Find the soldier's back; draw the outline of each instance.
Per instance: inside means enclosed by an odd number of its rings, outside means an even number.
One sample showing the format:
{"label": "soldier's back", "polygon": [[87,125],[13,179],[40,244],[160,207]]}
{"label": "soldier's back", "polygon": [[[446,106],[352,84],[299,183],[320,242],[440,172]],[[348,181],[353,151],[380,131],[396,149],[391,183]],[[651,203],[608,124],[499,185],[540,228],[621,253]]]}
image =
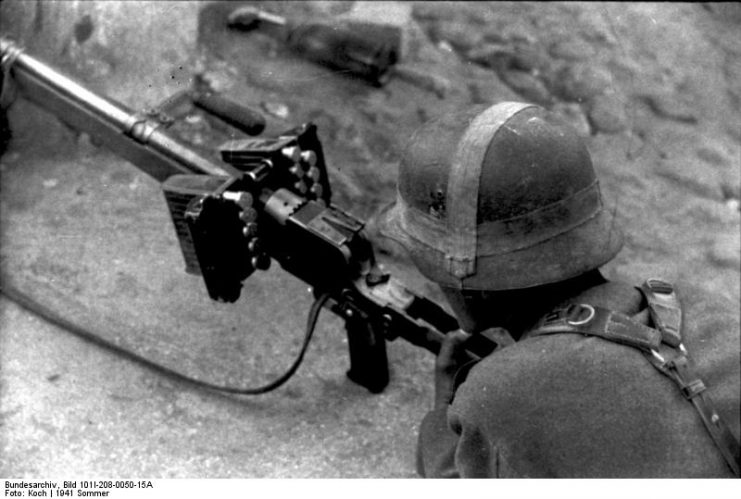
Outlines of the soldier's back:
{"label": "soldier's back", "polygon": [[[656,369],[638,349],[593,336],[564,333],[529,337],[492,355],[473,368],[457,392],[449,414],[449,422],[461,432],[456,458],[460,474],[478,476],[639,477],[732,477],[732,473],[691,402],[684,397],[675,383]],[[690,288],[679,287],[684,313],[684,343],[716,409],[738,439],[739,431],[739,394],[741,390],[739,322],[734,306],[713,297],[700,296]],[[627,313],[635,312],[625,300],[632,288],[610,283],[581,297],[577,300]]]}

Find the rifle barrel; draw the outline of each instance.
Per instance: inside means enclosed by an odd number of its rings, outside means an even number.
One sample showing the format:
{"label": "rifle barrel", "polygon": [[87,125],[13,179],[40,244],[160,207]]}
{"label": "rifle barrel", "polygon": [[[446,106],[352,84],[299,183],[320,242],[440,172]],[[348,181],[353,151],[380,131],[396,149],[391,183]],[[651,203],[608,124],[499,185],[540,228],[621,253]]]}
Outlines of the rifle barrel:
{"label": "rifle barrel", "polygon": [[9,71],[23,96],[43,108],[51,112],[77,130],[88,133],[115,153],[120,155],[160,182],[175,174],[206,174],[222,176],[239,175],[238,171],[226,163],[217,163],[200,155],[191,148],[181,143],[161,126],[160,122],[141,113],[135,113],[124,105],[90,91],[80,84],[26,53],[13,41],[0,37],[0,59],[3,71]]}

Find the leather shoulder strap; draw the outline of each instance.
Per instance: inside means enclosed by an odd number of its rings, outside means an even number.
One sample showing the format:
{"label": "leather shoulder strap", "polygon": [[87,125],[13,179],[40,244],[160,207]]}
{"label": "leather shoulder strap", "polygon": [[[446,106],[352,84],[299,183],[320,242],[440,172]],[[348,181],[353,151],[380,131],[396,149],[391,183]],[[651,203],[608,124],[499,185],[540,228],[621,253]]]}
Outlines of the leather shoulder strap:
{"label": "leather shoulder strap", "polygon": [[[683,395],[692,403],[717,447],[736,476],[741,476],[741,445],[720,416],[706,391],[706,386],[692,368],[688,353],[683,344],[681,335],[682,313],[678,298],[672,285],[659,279],[649,279],[640,288],[647,300],[651,317],[656,329],[639,324],[624,314],[606,309],[585,304],[573,305],[553,312],[542,319],[530,336],[568,333],[595,336],[639,349],[655,368],[675,382]],[[659,347],[663,343],[670,347],[675,354],[672,358],[667,359],[659,353]]]}
{"label": "leather shoulder strap", "polygon": [[573,333],[600,337],[606,340],[634,347],[645,352],[658,349],[661,342],[661,333],[655,329],[650,328],[631,320],[627,315],[604,308],[585,304],[578,304],[557,310],[547,315],[529,336],[534,336],[563,333]]}

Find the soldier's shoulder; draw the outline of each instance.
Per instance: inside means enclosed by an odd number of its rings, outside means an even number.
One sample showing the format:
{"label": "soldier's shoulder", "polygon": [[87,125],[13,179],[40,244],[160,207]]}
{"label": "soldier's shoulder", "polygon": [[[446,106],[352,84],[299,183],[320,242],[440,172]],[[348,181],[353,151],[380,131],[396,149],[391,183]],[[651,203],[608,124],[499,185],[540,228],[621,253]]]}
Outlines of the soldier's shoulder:
{"label": "soldier's shoulder", "polygon": [[[601,364],[600,375],[612,375],[617,372],[636,371],[652,372],[652,368],[638,349],[596,337],[587,337],[580,334],[565,333],[540,336],[526,336],[520,341],[498,351],[483,360],[469,372],[466,380],[469,385],[496,387],[505,391],[513,390],[518,384],[520,389],[531,380],[542,378],[560,378],[565,382],[583,377],[583,371],[590,370],[594,364]],[[683,331],[687,346],[696,353],[699,363],[704,365],[707,359],[738,358],[739,318],[738,306],[733,306],[721,295],[714,295],[696,286],[679,284],[676,288],[682,302],[684,327]],[[591,288],[572,300],[576,302],[587,303],[630,315],[637,314],[646,303],[638,287],[624,282],[612,281]]]}

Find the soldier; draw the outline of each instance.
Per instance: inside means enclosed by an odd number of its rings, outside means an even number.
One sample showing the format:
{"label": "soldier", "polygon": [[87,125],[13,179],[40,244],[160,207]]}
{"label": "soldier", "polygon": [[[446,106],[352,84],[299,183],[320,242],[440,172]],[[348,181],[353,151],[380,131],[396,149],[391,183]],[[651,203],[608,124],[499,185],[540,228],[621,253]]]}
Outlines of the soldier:
{"label": "soldier", "polygon": [[[639,287],[605,280],[598,268],[612,259],[622,247],[622,237],[611,212],[605,209],[589,153],[579,137],[540,106],[509,102],[441,117],[417,130],[400,163],[397,201],[381,222],[382,232],[404,245],[421,273],[441,286],[463,329],[448,335],[435,365],[435,405],[421,423],[418,450],[418,472],[425,477],[725,477],[739,474],[739,334],[732,316],[718,304],[705,304],[683,288],[684,314],[672,284],[651,278]],[[465,338],[491,328],[505,328],[514,341],[480,361],[465,364]]]}

